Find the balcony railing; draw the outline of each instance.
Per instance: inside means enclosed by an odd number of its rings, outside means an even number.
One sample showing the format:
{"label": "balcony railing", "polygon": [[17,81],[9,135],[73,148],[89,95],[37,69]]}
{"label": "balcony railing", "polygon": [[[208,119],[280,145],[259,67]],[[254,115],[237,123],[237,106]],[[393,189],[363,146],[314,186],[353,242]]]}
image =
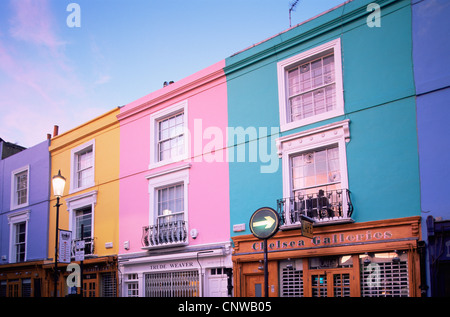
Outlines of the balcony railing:
{"label": "balcony railing", "polygon": [[317,223],[321,223],[347,221],[351,221],[351,216],[353,212],[353,206],[350,197],[350,191],[347,189],[341,189],[325,191],[321,189],[314,193],[302,194],[297,194],[292,197],[280,199],[277,200],[277,210],[281,218],[282,224],[287,226],[292,225],[299,224],[301,215],[311,218]]}
{"label": "balcony railing", "polygon": [[176,221],[160,223],[153,225],[143,227],[143,231],[142,242],[144,247],[150,247],[173,246],[182,245],[187,243],[187,239],[186,222],[183,220],[178,220]]}
{"label": "balcony railing", "polygon": [[84,240],[84,252],[85,256],[95,255],[94,254],[94,238],[89,238],[83,238],[73,239],[72,242],[72,249],[71,256],[74,257],[75,257],[76,247],[77,242],[80,241]]}

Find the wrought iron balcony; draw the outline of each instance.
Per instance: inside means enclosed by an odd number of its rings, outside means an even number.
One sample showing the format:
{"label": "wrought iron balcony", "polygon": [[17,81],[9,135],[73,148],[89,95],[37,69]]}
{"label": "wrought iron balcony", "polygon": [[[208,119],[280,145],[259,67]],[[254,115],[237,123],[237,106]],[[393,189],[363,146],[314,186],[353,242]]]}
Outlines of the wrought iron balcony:
{"label": "wrought iron balcony", "polygon": [[280,199],[277,200],[277,210],[281,218],[282,225],[289,226],[299,224],[301,216],[305,216],[314,220],[316,224],[334,222],[343,222],[352,221],[351,216],[353,212],[353,206],[350,197],[350,191],[347,189],[341,189],[325,191],[320,188],[316,193],[298,194],[292,197]]}
{"label": "wrought iron balcony", "polygon": [[166,222],[148,226],[143,227],[142,243],[144,247],[154,247],[175,246],[182,245],[187,243],[187,239],[186,222],[183,220],[178,220],[176,221]]}
{"label": "wrought iron balcony", "polygon": [[84,240],[84,252],[85,256],[89,256],[94,255],[94,238],[88,237],[90,238],[81,238],[73,239],[72,241],[72,245],[71,256],[74,257],[75,257],[76,247],[77,242]]}

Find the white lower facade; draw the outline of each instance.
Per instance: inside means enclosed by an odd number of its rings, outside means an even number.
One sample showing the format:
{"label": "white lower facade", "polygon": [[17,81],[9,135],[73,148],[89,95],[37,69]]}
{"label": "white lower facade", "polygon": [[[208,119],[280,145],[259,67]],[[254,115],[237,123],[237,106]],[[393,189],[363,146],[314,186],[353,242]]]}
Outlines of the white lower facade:
{"label": "white lower facade", "polygon": [[171,249],[140,253],[119,255],[119,265],[120,297],[229,297],[232,292],[232,273],[231,246],[230,242],[202,245],[177,249]]}

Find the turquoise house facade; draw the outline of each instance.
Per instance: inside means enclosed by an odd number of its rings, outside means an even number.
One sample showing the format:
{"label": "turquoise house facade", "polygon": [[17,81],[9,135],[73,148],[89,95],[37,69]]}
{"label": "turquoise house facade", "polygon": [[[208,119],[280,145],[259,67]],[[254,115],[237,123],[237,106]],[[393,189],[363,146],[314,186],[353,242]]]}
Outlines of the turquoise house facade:
{"label": "turquoise house facade", "polygon": [[[361,276],[360,281],[345,293],[352,296],[382,296],[389,293],[395,296],[419,296],[419,282],[411,277],[420,274],[418,248],[420,238],[420,193],[415,94],[413,73],[410,1],[387,1],[350,1],[229,57],[225,67],[228,89],[228,125],[235,128],[228,133],[230,189],[230,230],[235,246],[234,262],[236,295],[247,296],[256,290],[256,294],[262,295],[257,282],[246,281],[252,265],[262,259],[261,249],[256,248],[248,224],[253,212],[261,207],[270,207],[278,212],[281,222],[280,230],[274,238],[282,242],[269,249],[269,258],[278,261],[278,277],[274,277],[269,296],[289,296],[289,287],[283,284],[286,272],[307,273],[306,266],[327,262],[323,256],[332,256],[337,270],[344,255],[352,259],[353,274]],[[283,249],[283,239],[288,235],[301,237],[301,216],[313,221],[316,234],[349,232],[366,227],[383,227],[386,235],[377,241],[349,241],[345,247],[332,242],[319,248],[318,243],[292,246],[287,241]],[[408,267],[401,272],[408,281],[398,289],[393,290],[393,285],[381,285],[378,281],[371,283],[366,277],[376,269],[366,269],[370,263],[379,270],[379,282],[384,276],[386,267],[399,259]],[[317,291],[321,286],[307,285],[308,279],[296,278],[303,285],[297,296],[312,296],[335,293],[330,287]],[[397,233],[398,224],[406,221],[409,229]],[[405,250],[388,249],[401,240],[409,243],[397,246]],[[236,126],[242,128],[238,134]]]}

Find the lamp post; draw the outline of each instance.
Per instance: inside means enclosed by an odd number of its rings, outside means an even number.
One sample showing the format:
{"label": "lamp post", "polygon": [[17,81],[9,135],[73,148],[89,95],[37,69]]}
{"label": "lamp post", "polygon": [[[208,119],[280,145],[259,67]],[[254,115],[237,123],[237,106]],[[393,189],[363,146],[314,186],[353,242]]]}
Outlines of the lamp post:
{"label": "lamp post", "polygon": [[56,227],[55,232],[56,230],[55,239],[55,255],[54,262],[55,260],[54,267],[54,297],[57,297],[57,283],[58,279],[57,264],[58,239],[59,221],[59,206],[61,206],[60,202],[60,198],[63,194],[65,183],[65,179],[61,174],[59,169],[58,174],[58,175],[52,177],[53,190],[57,200],[55,207],[56,207]]}

